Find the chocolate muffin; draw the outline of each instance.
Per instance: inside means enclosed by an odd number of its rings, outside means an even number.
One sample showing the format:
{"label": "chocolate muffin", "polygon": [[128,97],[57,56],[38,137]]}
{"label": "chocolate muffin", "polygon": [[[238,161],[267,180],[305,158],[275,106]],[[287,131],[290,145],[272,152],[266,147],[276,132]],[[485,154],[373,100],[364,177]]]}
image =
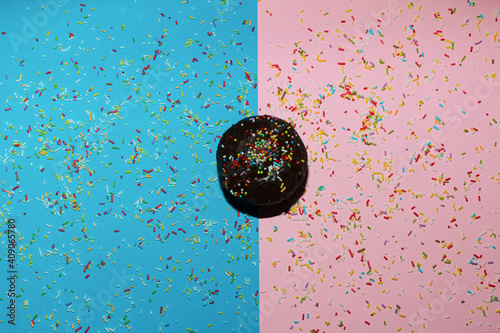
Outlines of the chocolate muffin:
{"label": "chocolate muffin", "polygon": [[267,115],[247,117],[231,126],[223,135],[218,145],[217,152],[217,164],[219,181],[227,200],[237,209],[245,213],[260,217],[267,217],[277,215],[287,211],[300,197],[304,191],[308,172],[307,165],[307,151],[300,137],[291,124],[281,119]]}

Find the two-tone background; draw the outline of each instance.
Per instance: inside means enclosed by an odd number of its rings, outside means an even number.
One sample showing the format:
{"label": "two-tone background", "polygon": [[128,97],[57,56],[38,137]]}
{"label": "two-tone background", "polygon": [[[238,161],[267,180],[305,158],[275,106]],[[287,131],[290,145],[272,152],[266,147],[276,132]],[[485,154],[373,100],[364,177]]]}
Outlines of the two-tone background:
{"label": "two-tone background", "polygon": [[[500,191],[498,55],[500,51],[499,24],[500,7],[493,1],[344,2],[340,1],[170,1],[82,2],[44,0],[3,3],[0,25],[0,164],[1,332],[366,332],[497,332],[500,325],[498,241]],[[256,114],[272,114],[293,123],[308,149],[310,170],[307,191],[288,214],[261,220],[238,213],[223,199],[216,172],[215,152],[220,135],[239,119]],[[8,261],[10,228],[9,219],[15,219],[15,261]],[[15,299],[15,327],[9,323],[7,306]],[[9,269],[16,270],[15,296],[10,295]]]}

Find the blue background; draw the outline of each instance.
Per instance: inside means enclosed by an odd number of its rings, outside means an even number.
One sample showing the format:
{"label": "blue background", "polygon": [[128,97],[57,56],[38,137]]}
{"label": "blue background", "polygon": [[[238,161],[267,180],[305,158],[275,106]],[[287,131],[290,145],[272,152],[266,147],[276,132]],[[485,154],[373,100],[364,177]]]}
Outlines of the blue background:
{"label": "blue background", "polygon": [[[219,136],[232,124],[246,116],[257,114],[257,2],[211,1],[114,1],[77,3],[66,1],[30,2],[20,1],[2,4],[0,72],[1,221],[2,272],[6,271],[7,241],[5,218],[16,217],[17,241],[16,332],[73,332],[81,328],[79,332],[131,331],[136,332],[258,332],[258,220],[236,212],[223,198],[217,178],[215,155]],[[0,304],[8,304],[6,280],[2,276]],[[6,310],[1,311],[0,331],[13,329],[7,323]]]}

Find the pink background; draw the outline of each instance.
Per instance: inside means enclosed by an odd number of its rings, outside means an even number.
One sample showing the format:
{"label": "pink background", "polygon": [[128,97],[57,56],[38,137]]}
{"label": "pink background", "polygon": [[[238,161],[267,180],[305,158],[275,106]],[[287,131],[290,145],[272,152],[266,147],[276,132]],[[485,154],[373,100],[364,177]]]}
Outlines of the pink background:
{"label": "pink background", "polygon": [[500,82],[495,78],[500,62],[498,9],[493,1],[414,1],[413,5],[397,0],[388,3],[376,1],[313,1],[268,0],[259,2],[259,113],[278,116],[294,123],[308,148],[310,171],[307,192],[290,214],[260,221],[260,304],[261,332],[331,332],[335,331],[426,332],[498,331],[500,324],[500,303],[495,302],[500,275],[498,252],[500,233],[498,210],[500,189],[499,124]]}

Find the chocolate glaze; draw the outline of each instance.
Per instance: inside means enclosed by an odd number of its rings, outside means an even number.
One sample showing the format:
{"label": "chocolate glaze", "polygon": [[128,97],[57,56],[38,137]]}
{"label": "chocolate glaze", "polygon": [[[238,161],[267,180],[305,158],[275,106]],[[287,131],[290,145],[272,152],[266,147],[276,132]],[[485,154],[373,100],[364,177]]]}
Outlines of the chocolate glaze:
{"label": "chocolate glaze", "polygon": [[304,189],[307,176],[307,152],[302,141],[292,125],[281,119],[266,115],[246,118],[231,126],[223,135],[219,143],[217,151],[217,163],[219,180],[226,196],[231,204],[236,203],[253,209],[265,207],[272,210],[271,206],[282,207],[291,198],[297,197],[297,190],[301,196]]}

